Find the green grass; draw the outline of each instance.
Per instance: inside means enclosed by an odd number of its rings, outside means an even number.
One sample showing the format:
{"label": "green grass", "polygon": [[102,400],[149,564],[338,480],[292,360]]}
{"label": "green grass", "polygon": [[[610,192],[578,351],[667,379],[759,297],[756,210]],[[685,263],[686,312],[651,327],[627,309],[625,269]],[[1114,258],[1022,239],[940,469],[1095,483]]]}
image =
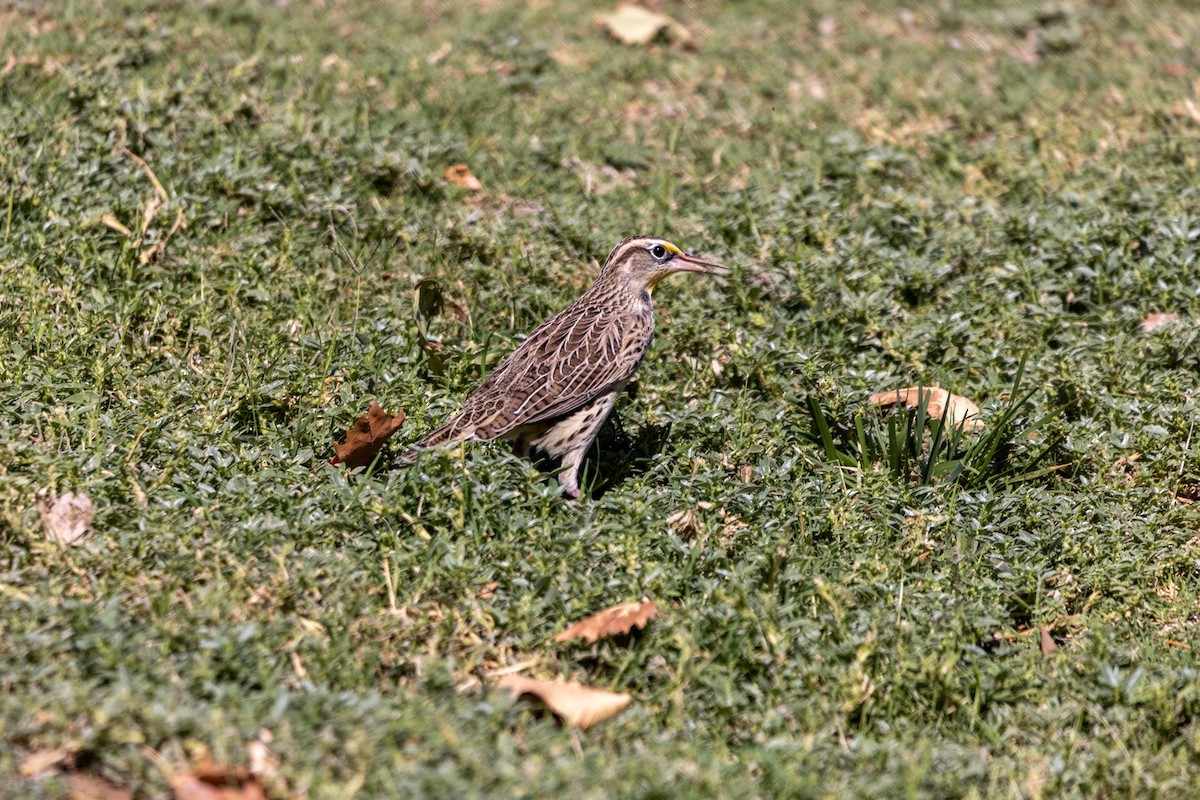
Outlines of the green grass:
{"label": "green grass", "polygon": [[[1002,4],[684,3],[666,9],[701,33],[698,52],[616,46],[593,23],[594,3],[415,3],[98,3],[0,4],[0,256],[0,781],[4,797],[65,797],[64,777],[20,778],[25,753],[66,746],[80,768],[155,798],[169,793],[164,767],[246,762],[246,742],[270,732],[278,797],[1192,797],[1200,772],[1200,567],[1197,411],[1200,124],[1179,113],[1199,92],[1200,13],[1189,3]],[[348,476],[316,465],[371,399],[409,414],[393,452],[445,418],[524,333],[582,292],[613,243],[647,231],[735,267],[726,281],[680,275],[658,288],[658,340],[587,467],[591,499],[564,503],[552,479],[493,444],[428,455],[409,470]],[[813,436],[813,403],[836,430],[853,432],[871,392],[938,384],[974,399],[998,420],[1022,363],[1028,402],[998,445],[1020,456],[1052,442],[1054,471],[1017,481],[913,480],[883,460],[842,464]],[[485,673],[532,658],[527,675],[568,677],[635,696],[626,713],[582,735],[539,719],[479,685]],[[610,604],[652,596],[664,613],[631,643],[550,644],[562,625]],[[87,545],[66,550],[45,540],[36,495],[86,492],[99,509]],[[469,314],[421,321],[442,346],[435,364],[420,344],[412,287],[429,276]],[[442,170],[465,161],[486,187],[474,196],[443,185]],[[152,179],[124,150],[144,158],[170,198],[141,234]],[[1143,333],[1139,321],[1153,310],[1180,314],[1180,323]],[[182,213],[185,221],[156,259],[139,260]],[[1059,645],[1048,659],[1038,649],[1042,626]],[[667,524],[690,508],[695,525]]]}

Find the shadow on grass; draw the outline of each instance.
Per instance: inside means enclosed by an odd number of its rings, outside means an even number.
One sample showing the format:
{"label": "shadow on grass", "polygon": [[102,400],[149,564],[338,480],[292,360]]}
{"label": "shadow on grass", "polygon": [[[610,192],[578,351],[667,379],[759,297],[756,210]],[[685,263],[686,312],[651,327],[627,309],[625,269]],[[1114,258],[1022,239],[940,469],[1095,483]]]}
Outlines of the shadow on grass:
{"label": "shadow on grass", "polygon": [[[650,461],[665,450],[671,428],[670,423],[658,425],[650,424],[641,426],[631,433],[622,423],[618,412],[614,412],[602,428],[584,460],[580,470],[580,483],[586,496],[597,500],[630,478],[644,473]],[[556,475],[560,468],[558,460],[540,454],[535,448],[532,454],[532,462],[546,476]]]}

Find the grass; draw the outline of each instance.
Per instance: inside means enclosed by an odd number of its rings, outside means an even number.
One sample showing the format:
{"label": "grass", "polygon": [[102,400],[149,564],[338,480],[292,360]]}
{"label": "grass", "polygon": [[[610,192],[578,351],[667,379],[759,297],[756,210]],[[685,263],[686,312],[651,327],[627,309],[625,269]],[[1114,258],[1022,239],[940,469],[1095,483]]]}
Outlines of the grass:
{"label": "grass", "polygon": [[[701,49],[623,48],[604,38],[587,4],[397,3],[98,4],[0,4],[0,442],[0,776],[6,797],[65,797],[66,777],[19,775],[26,754],[63,746],[79,769],[153,798],[168,794],[168,773],[205,761],[245,764],[248,741],[270,738],[277,797],[1190,797],[1200,778],[1197,411],[1198,126],[1185,105],[1196,97],[1200,17],[1188,3],[998,4],[685,3],[666,9],[700,31]],[[372,399],[409,414],[394,451],[442,420],[529,329],[579,294],[613,243],[634,232],[656,232],[735,267],[727,281],[681,275],[658,288],[658,341],[587,466],[591,499],[564,503],[551,479],[494,445],[430,455],[408,470],[350,476],[313,466]],[[813,438],[813,403],[837,430],[852,431],[868,394],[901,386],[938,385],[975,399],[998,420],[1022,365],[1027,410],[998,445],[1027,454],[1052,441],[1055,470],[1018,481],[913,480],[881,459],[844,464]],[[530,659],[527,675],[568,677],[635,696],[626,713],[583,735],[537,719],[479,684],[486,673]],[[560,627],[610,604],[652,596],[664,614],[629,644],[551,645]],[[35,498],[85,492],[99,509],[86,546],[64,549],[45,540]],[[422,277],[437,280],[451,306],[416,320],[413,289]],[[475,195],[444,185],[441,171],[465,161],[486,187]],[[1148,312],[1178,313],[1181,321],[1146,333],[1139,324]],[[1037,644],[1045,628],[1058,648],[1047,658]]]}

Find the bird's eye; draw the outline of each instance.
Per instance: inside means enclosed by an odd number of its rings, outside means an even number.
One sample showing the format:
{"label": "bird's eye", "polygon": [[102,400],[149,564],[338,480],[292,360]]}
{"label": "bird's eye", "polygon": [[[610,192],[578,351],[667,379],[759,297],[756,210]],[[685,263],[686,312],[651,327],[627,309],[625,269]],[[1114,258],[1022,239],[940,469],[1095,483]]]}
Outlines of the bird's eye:
{"label": "bird's eye", "polygon": [[661,245],[655,245],[650,251],[651,255],[656,259],[660,260],[665,258],[667,254],[666,248]]}

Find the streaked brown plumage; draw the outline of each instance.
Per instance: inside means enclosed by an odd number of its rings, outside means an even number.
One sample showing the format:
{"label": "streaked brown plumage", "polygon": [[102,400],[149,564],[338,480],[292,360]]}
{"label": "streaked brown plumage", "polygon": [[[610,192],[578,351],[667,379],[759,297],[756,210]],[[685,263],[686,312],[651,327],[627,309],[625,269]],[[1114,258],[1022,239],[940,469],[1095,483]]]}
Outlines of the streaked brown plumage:
{"label": "streaked brown plumage", "polygon": [[657,281],[674,272],[687,271],[726,275],[729,271],[720,265],[690,255],[663,239],[635,236],[618,244],[610,253],[595,282],[580,298],[532,332],[487,378],[452,419],[420,440],[416,449],[401,456],[397,464],[410,464],[419,450],[469,440],[505,439],[513,441],[517,453],[526,458],[533,447],[562,462],[558,480],[570,497],[579,497],[578,466],[649,347],[655,330],[651,293]]}

